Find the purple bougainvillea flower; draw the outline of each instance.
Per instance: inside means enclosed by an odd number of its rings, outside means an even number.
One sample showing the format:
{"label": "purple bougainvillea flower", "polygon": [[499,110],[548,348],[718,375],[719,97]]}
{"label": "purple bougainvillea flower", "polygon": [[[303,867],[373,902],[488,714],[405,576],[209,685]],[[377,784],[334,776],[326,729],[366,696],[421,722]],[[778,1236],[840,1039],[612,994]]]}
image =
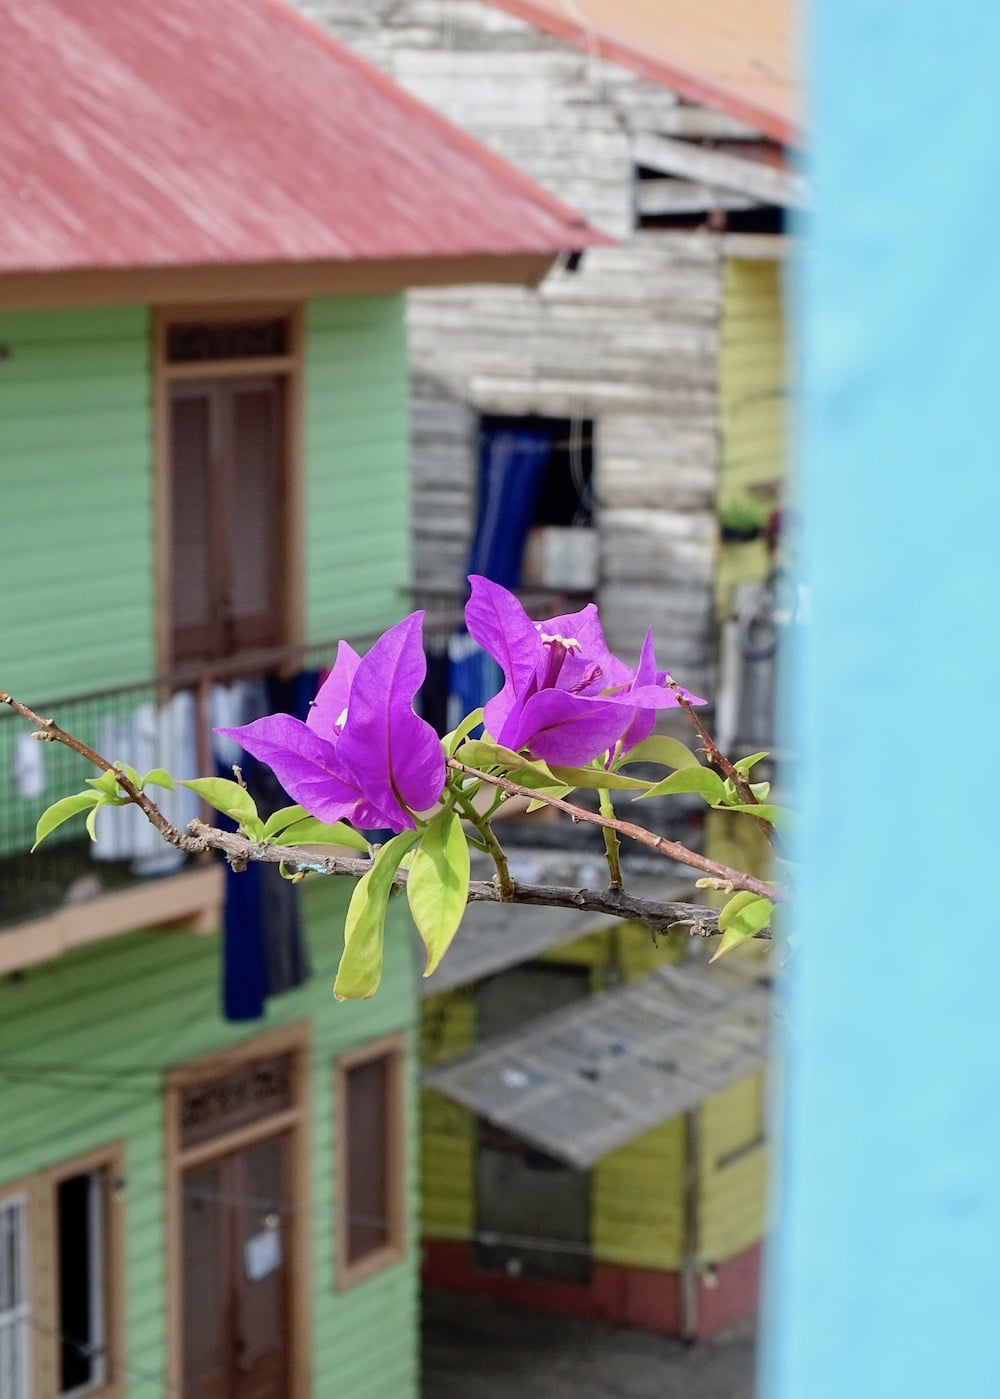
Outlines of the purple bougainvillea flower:
{"label": "purple bougainvillea flower", "polygon": [[306,724],[287,714],[272,714],[242,727],[216,730],[236,740],[248,752],[271,768],[290,797],[316,818],[330,824],[345,819],[360,829],[415,828],[412,814],[433,808],[444,788],[445,768],[440,742],[432,727],[413,712],[413,699],[427,672],[421,637],[423,612],[415,612],[388,630],[362,658],[345,642],[340,642],[334,667],[317,694]]}
{"label": "purple bougainvillea flower", "polygon": [[[485,705],[484,724],[499,744],[552,763],[575,766],[589,762],[621,742],[629,749],[652,732],[657,709],[677,707],[679,699],[665,685],[666,673],[656,669],[651,632],[647,633],[636,669],[631,669],[613,655],[607,646],[596,607],[592,603],[579,612],[538,622],[530,620],[517,598],[506,589],[477,574],[470,577],[472,590],[465,614],[469,634],[498,662],[505,676],[504,687]],[[682,690],[693,704],[706,702]]]}

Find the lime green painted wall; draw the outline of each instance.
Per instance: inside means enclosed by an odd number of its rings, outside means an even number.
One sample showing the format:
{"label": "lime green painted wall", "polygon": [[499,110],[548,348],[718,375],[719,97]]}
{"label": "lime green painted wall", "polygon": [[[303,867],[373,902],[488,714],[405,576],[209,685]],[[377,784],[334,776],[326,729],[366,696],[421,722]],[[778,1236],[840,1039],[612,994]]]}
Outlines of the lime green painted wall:
{"label": "lime green painted wall", "polygon": [[[398,909],[388,936],[385,979],[372,1002],[338,1005],[330,992],[341,943],[347,885],[330,879],[302,888],[315,974],[306,986],[271,1001],[266,1019],[252,1025],[229,1025],[219,1017],[219,938],[142,931],[84,949],[0,982],[0,1183],[120,1139],[125,1141],[128,1326],[128,1399],[163,1399],[164,1329],[162,1074],[165,1068],[268,1030],[311,1018],[313,1030],[314,1389],[315,1399],[407,1399],[417,1391],[417,1248],[412,1245],[405,1260],[343,1294],[333,1288],[333,1056],[350,1046],[404,1028],[413,1037],[415,1006],[411,935],[404,910]],[[416,1220],[416,1084],[410,1075],[410,1219]]]}
{"label": "lime green painted wall", "polygon": [[[725,264],[719,369],[719,411],[721,438],[721,463],[718,490],[719,502],[748,492],[753,498],[777,504],[787,459],[788,362],[781,264],[777,261],[729,259]],[[725,606],[732,586],[764,578],[768,568],[767,552],[761,539],[745,543],[723,543],[720,547],[716,579],[716,605]]]}
{"label": "lime green painted wall", "polygon": [[405,590],[409,582],[408,371],[403,296],[329,298],[309,303],[306,316],[306,454],[308,465],[306,520],[307,580],[306,638],[318,643],[344,636],[377,632],[411,609]]}
{"label": "lime green painted wall", "polygon": [[[7,579],[0,628],[4,688],[37,701],[148,679],[154,674],[153,486],[150,343],[148,307],[0,314],[0,342],[10,353],[0,364],[0,551]],[[306,633],[312,642],[377,632],[408,609],[408,377],[403,295],[325,299],[307,303],[305,314],[306,559]]]}
{"label": "lime green painted wall", "polygon": [[118,308],[0,315],[0,342],[9,352],[0,365],[0,552],[4,567],[4,603],[0,613],[1,686],[37,703],[60,695],[148,678],[153,671],[153,572],[150,544],[152,465],[148,312],[139,306]]}

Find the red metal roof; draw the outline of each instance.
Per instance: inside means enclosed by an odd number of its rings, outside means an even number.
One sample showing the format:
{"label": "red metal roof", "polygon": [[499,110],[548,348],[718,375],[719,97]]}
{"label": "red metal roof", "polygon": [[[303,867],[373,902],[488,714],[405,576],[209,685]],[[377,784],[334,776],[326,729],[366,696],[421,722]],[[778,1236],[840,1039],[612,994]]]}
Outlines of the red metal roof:
{"label": "red metal roof", "polygon": [[276,0],[0,0],[0,272],[339,260],[403,259],[546,253],[604,242],[579,216]]}
{"label": "red metal roof", "polygon": [[731,115],[776,140],[795,146],[801,143],[801,90],[795,31],[796,8],[790,0],[491,0],[496,6],[595,55],[618,62],[654,82],[674,90],[681,97]]}

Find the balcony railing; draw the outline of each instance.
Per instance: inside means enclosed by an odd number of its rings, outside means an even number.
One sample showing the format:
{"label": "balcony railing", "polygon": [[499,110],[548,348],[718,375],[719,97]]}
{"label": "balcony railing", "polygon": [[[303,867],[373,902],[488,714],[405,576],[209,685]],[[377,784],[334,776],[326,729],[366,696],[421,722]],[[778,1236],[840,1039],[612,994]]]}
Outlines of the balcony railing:
{"label": "balcony railing", "polygon": [[[97,814],[97,842],[90,842],[79,815],[54,831],[34,853],[30,853],[39,814],[59,798],[83,789],[87,778],[99,775],[83,758],[58,743],[37,742],[23,719],[5,708],[0,714],[0,768],[8,777],[0,786],[0,929],[79,912],[91,901],[145,888],[143,910],[149,924],[186,917],[190,911],[166,876],[192,872],[207,865],[166,845],[136,808],[108,808]],[[321,669],[333,662],[336,641],[304,648],[263,651],[232,661],[193,668],[138,684],[64,698],[17,696],[112,761],[127,762],[144,774],[157,766],[182,779],[222,772],[242,757],[239,748],[212,737],[216,725],[238,725],[278,709],[302,713],[315,692]],[[150,788],[150,794],[171,822],[183,829],[190,820],[204,814],[195,795],[186,789]],[[362,649],[372,638],[358,638],[356,644]]]}

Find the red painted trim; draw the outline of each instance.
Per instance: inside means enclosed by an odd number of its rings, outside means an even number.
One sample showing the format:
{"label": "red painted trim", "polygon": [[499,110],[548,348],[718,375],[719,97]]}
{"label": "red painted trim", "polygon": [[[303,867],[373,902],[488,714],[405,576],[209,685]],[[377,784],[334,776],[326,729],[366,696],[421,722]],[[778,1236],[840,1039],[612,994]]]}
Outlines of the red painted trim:
{"label": "red painted trim", "polygon": [[[673,1336],[681,1335],[681,1281],[678,1273],[594,1262],[589,1284],[577,1285],[491,1273],[476,1269],[471,1243],[425,1239],[423,1243],[423,1280],[427,1285],[483,1297],[508,1305],[601,1320]],[[754,1313],[758,1307],[761,1247],[758,1243],[741,1254],[715,1267],[710,1286],[704,1278],[699,1282],[697,1298],[697,1339],[704,1339]]]}
{"label": "red painted trim", "polygon": [[762,1258],[762,1243],[757,1243],[742,1253],[720,1264],[713,1270],[711,1287],[704,1275],[699,1281],[697,1300],[697,1339],[705,1339],[757,1312],[759,1304]]}
{"label": "red painted trim", "polygon": [[709,78],[653,57],[597,27],[585,27],[574,17],[571,7],[567,5],[565,14],[556,12],[531,0],[490,0],[499,8],[549,34],[572,43],[575,47],[609,61],[618,63],[646,79],[669,89],[685,99],[722,112],[780,142],[797,148],[805,144],[801,128],[781,113],[731,91]]}

